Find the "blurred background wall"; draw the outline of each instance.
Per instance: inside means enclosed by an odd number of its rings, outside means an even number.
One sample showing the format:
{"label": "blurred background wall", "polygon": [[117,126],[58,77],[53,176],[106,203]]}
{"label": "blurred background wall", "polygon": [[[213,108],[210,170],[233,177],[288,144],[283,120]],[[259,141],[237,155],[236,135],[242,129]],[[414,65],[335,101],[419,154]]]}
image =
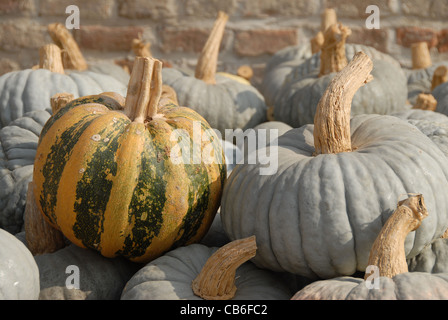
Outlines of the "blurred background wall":
{"label": "blurred background wall", "polygon": [[[52,42],[46,28],[49,23],[59,22],[64,24],[69,14],[64,11],[68,5],[78,5],[80,12],[80,29],[71,30],[87,61],[100,60],[120,60],[132,55],[131,41],[140,35],[144,41],[150,42],[152,55],[176,66],[194,69],[199,54],[219,10],[225,11],[229,16],[219,58],[218,71],[235,72],[240,65],[249,64],[254,70],[253,84],[257,86],[261,80],[265,64],[272,54],[283,48],[308,42],[320,30],[320,15],[324,8],[335,8],[339,21],[353,29],[347,42],[366,44],[395,57],[405,66],[410,66],[410,45],[415,42],[424,41],[428,43],[433,61],[448,59],[448,0],[160,0],[0,0],[0,74],[14,70],[32,67],[38,63],[38,48],[44,44]],[[365,23],[370,14],[365,11],[368,5],[377,5],[380,11],[380,29],[367,29]]]}

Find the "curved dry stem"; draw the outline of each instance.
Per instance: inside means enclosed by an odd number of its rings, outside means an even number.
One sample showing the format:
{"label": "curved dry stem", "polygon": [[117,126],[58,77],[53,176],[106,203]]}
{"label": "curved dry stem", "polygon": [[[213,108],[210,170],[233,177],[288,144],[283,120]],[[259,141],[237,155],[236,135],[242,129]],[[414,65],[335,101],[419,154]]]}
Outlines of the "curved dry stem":
{"label": "curved dry stem", "polygon": [[127,94],[125,102],[125,112],[130,119],[135,122],[143,123],[148,119],[152,119],[157,113],[157,109],[162,93],[162,74],[161,76],[162,65],[161,61],[148,57],[136,57],[128,86]]}
{"label": "curved dry stem", "polygon": [[53,44],[49,44],[42,46],[39,50],[39,54],[40,58],[39,63],[39,69],[46,69],[52,72],[64,74],[64,69],[62,61],[61,50],[57,45]]}
{"label": "curved dry stem", "polygon": [[442,66],[437,67],[434,72],[433,74],[431,86],[431,91],[435,89],[437,86],[446,82],[447,82],[448,78],[448,67],[444,65],[440,65]]}
{"label": "curved dry stem", "polygon": [[424,69],[430,67],[432,64],[431,58],[427,42],[419,42],[411,45],[412,65],[412,69]]}
{"label": "curved dry stem", "polygon": [[235,285],[235,275],[238,267],[255,256],[257,250],[255,236],[252,236],[247,238],[230,242],[219,249],[208,259],[198,276],[192,281],[192,288],[195,295],[207,300],[228,300],[234,297],[237,289]]}
{"label": "curved dry stem", "polygon": [[417,98],[416,103],[413,107],[412,109],[420,109],[424,110],[435,111],[437,106],[437,100],[430,94],[420,93]]}
{"label": "curved dry stem", "polygon": [[215,74],[216,74],[219,50],[225,30],[225,26],[229,18],[227,14],[221,11],[220,11],[209,36],[199,58],[195,71],[195,78],[202,80],[207,83],[212,84],[216,84]]}
{"label": "curved dry stem", "polygon": [[30,182],[28,185],[26,204],[24,216],[25,238],[26,238],[27,246],[33,255],[37,255],[41,254],[54,252],[66,246],[66,243],[62,232],[54,228],[47,222],[37,206],[34,194],[34,182]]}
{"label": "curved dry stem", "polygon": [[[423,219],[427,217],[428,213],[422,195],[418,194],[399,202],[397,208],[383,226],[371,249],[368,264],[374,266],[378,267],[379,275],[391,278],[398,274],[408,272],[408,266],[406,261],[406,257],[404,245],[406,237],[410,232],[416,230],[421,224]],[[365,279],[370,275],[366,274]]]}
{"label": "curved dry stem", "polygon": [[314,120],[314,134],[315,154],[328,154],[333,153],[348,152],[352,150],[351,145],[350,123],[351,105],[353,97],[357,90],[372,79],[370,73],[373,68],[373,64],[370,58],[364,52],[358,52],[346,67],[334,76],[318,104]]}
{"label": "curved dry stem", "polygon": [[338,72],[342,70],[347,64],[347,60],[345,51],[345,47],[346,39],[351,33],[351,29],[339,23],[331,26],[325,31],[324,36],[324,42],[321,48],[320,67],[319,77],[329,74],[333,72]]}
{"label": "curved dry stem", "polygon": [[78,45],[69,31],[65,27],[62,23],[53,23],[49,24],[47,28],[49,33],[55,44],[59,46],[63,51],[63,64],[66,69],[81,70],[86,70],[88,66],[80,50]]}

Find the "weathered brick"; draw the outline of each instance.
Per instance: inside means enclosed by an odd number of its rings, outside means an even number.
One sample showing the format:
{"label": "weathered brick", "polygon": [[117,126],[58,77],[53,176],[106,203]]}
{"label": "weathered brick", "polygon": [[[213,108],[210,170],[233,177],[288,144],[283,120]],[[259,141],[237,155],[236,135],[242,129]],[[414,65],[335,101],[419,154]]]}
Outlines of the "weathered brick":
{"label": "weathered brick", "polygon": [[[160,49],[165,53],[176,52],[185,52],[200,53],[202,50],[209,36],[211,29],[195,27],[187,28],[164,27],[160,30],[159,34],[161,41],[161,45]],[[220,51],[224,48],[228,38],[230,35],[229,31],[225,31],[223,37],[221,44]]]}
{"label": "weathered brick", "polygon": [[429,28],[423,28],[415,26],[409,26],[407,27],[400,27],[396,28],[396,35],[397,43],[405,47],[410,47],[413,43],[425,41],[428,43],[428,47],[431,48],[437,46],[438,42],[438,35],[436,30]]}
{"label": "weathered brick", "polygon": [[243,7],[242,11],[244,16],[249,16],[262,17],[270,15],[287,16],[306,16],[313,15],[319,12],[320,8],[320,1],[298,0],[240,0]]}
{"label": "weathered brick", "polygon": [[429,15],[430,18],[434,18],[441,19],[448,18],[448,2],[445,0],[433,0],[427,2],[431,2],[430,8]]}
{"label": "weathered brick", "polygon": [[117,27],[113,26],[93,25],[85,26],[81,25],[81,29],[74,29],[74,36],[81,48],[103,51],[111,50],[112,51],[131,51],[131,43],[133,39],[139,37],[140,34],[143,34],[143,28],[135,26],[123,26]]}
{"label": "weathered brick", "polygon": [[177,17],[178,9],[178,2],[174,0],[155,1],[141,0],[118,0],[118,13],[120,16],[132,19],[146,19],[159,20],[172,18]]}
{"label": "weathered brick", "polygon": [[298,44],[297,37],[297,30],[293,29],[283,29],[267,30],[256,29],[252,30],[237,31],[235,36],[234,49],[237,54],[243,56],[257,56],[265,54],[273,54],[282,49],[288,46],[292,46]]}
{"label": "weathered brick", "polygon": [[184,8],[185,14],[189,16],[193,16],[199,18],[216,18],[218,12],[222,11],[226,12],[229,16],[233,15],[238,9],[238,4],[237,0],[185,0]]}
{"label": "weathered brick", "polygon": [[352,33],[347,39],[347,43],[351,43],[362,44],[373,47],[378,50],[383,52],[387,52],[388,48],[389,38],[387,29],[377,29],[355,28],[351,27]]}
{"label": "weathered brick", "polygon": [[18,19],[10,20],[0,23],[0,48],[5,51],[14,52],[19,52],[24,49],[37,49],[51,40],[47,32],[46,26],[41,25],[28,19],[22,18]]}
{"label": "weathered brick", "polygon": [[34,0],[1,0],[0,3],[0,15],[6,14],[10,15],[13,14],[13,15],[17,14],[27,16],[36,14],[35,13],[35,5]]}
{"label": "weathered brick", "polygon": [[448,52],[448,29],[442,29],[438,34],[438,41],[437,48],[439,52]]}
{"label": "weathered brick", "polygon": [[78,6],[80,13],[80,22],[82,25],[84,19],[90,19],[94,20],[111,18],[115,4],[114,0],[80,0],[76,1],[70,0],[39,0],[39,14],[43,16],[69,16],[69,13],[66,13],[66,8],[70,5],[74,5]]}

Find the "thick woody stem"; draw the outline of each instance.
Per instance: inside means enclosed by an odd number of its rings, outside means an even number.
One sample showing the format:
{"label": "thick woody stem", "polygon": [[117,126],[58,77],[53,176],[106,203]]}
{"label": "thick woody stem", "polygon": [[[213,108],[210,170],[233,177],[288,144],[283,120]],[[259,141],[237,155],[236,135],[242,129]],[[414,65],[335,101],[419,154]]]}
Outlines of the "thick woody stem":
{"label": "thick woody stem", "polygon": [[50,102],[51,106],[52,114],[54,114],[68,103],[74,99],[74,95],[73,94],[64,92],[65,93],[58,93],[54,95],[50,98]]}
{"label": "thick woody stem", "polygon": [[337,15],[335,10],[331,8],[327,8],[322,12],[321,17],[321,31],[324,32],[331,26],[335,24],[337,24]]}
{"label": "thick woody stem", "polygon": [[448,67],[444,65],[440,65],[442,66],[437,67],[434,72],[433,74],[431,86],[431,91],[435,89],[437,86],[446,82],[447,82],[448,78]]}
{"label": "thick woody stem", "polygon": [[27,199],[24,216],[25,235],[27,244],[27,246],[33,255],[37,255],[41,254],[54,252],[66,246],[63,234],[58,230],[53,227],[47,222],[37,206],[34,194],[34,182],[28,183]]}
{"label": "thick woody stem", "polygon": [[247,238],[230,242],[219,249],[208,259],[198,276],[192,281],[192,287],[194,294],[206,300],[228,300],[234,297],[237,289],[235,285],[235,275],[238,267],[255,256],[257,250],[255,236],[252,236]]}
{"label": "thick woody stem", "polygon": [[344,68],[347,64],[347,60],[345,50],[345,45],[346,39],[351,33],[351,29],[339,23],[331,26],[325,31],[324,36],[324,42],[321,48],[320,67],[319,77],[329,74],[333,72],[338,72]]}
{"label": "thick woody stem", "polygon": [[317,35],[310,40],[312,54],[314,54],[320,51],[324,43],[324,35],[322,31],[320,31],[316,34]]}
{"label": "thick woody stem", "polygon": [[372,79],[370,73],[373,68],[373,64],[370,58],[364,52],[358,52],[344,69],[337,73],[330,83],[318,104],[314,120],[314,134],[315,154],[328,154],[352,151],[351,143],[350,124],[351,104],[354,95],[359,88]]}
{"label": "thick woody stem", "polygon": [[411,48],[412,62],[412,69],[424,69],[430,67],[432,64],[431,58],[428,46],[429,45],[425,42],[420,42],[412,44]]}
{"label": "thick woody stem", "polygon": [[143,123],[148,119],[152,119],[157,113],[157,109],[162,93],[162,75],[161,77],[162,64],[159,60],[148,57],[136,57],[128,86],[127,94],[125,102],[125,112],[130,119],[135,122]]}
{"label": "thick woody stem", "polygon": [[217,66],[219,50],[225,30],[225,26],[229,18],[227,14],[221,11],[220,11],[209,36],[199,58],[195,71],[195,78],[202,80],[209,84],[215,84],[216,82],[215,77]]}
{"label": "thick woody stem", "polygon": [[[379,275],[391,278],[398,274],[408,272],[404,243],[407,235],[412,231],[416,230],[421,224],[423,219],[427,217],[428,213],[422,195],[420,194],[411,196],[407,199],[399,202],[397,208],[383,226],[371,249],[368,264],[374,266],[378,267]],[[365,274],[365,279],[369,278],[369,274]]]}
{"label": "thick woody stem", "polygon": [[70,32],[66,29],[64,25],[59,23],[48,24],[48,31],[55,44],[59,46],[63,51],[63,61],[65,69],[82,70],[87,70],[88,66],[76,42]]}
{"label": "thick woody stem", "polygon": [[419,109],[426,110],[435,111],[437,106],[437,101],[434,97],[434,96],[430,94],[420,93],[417,98],[416,103],[413,107],[412,109]]}
{"label": "thick woody stem", "polygon": [[49,44],[42,46],[39,50],[39,57],[40,55],[39,68],[42,69],[46,69],[52,72],[64,74],[64,69],[61,56],[61,50],[57,45],[53,44]]}

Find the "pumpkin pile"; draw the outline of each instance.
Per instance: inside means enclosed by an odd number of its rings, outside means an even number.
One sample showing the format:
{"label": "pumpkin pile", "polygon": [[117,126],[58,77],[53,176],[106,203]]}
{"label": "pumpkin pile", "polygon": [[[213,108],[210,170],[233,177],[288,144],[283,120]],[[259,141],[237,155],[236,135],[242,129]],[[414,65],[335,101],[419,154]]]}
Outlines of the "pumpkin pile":
{"label": "pumpkin pile", "polygon": [[[165,59],[153,57],[148,44],[140,38],[133,41],[134,57],[123,62],[125,69],[115,64],[87,63],[70,33],[60,23],[47,26],[53,42],[40,49],[40,63],[33,68],[0,75],[0,299],[61,300],[252,300],[448,299],[448,65],[444,62],[433,64],[426,44],[417,44],[412,47],[413,68],[403,68],[395,58],[366,45],[347,43],[352,30],[337,21],[335,10],[329,9],[322,14],[321,29],[309,44],[282,49],[268,61],[260,90],[250,83],[254,72],[245,64],[234,74],[218,71],[219,50],[229,15],[220,11],[192,73],[172,66]],[[227,137],[228,129],[239,134]]]}

